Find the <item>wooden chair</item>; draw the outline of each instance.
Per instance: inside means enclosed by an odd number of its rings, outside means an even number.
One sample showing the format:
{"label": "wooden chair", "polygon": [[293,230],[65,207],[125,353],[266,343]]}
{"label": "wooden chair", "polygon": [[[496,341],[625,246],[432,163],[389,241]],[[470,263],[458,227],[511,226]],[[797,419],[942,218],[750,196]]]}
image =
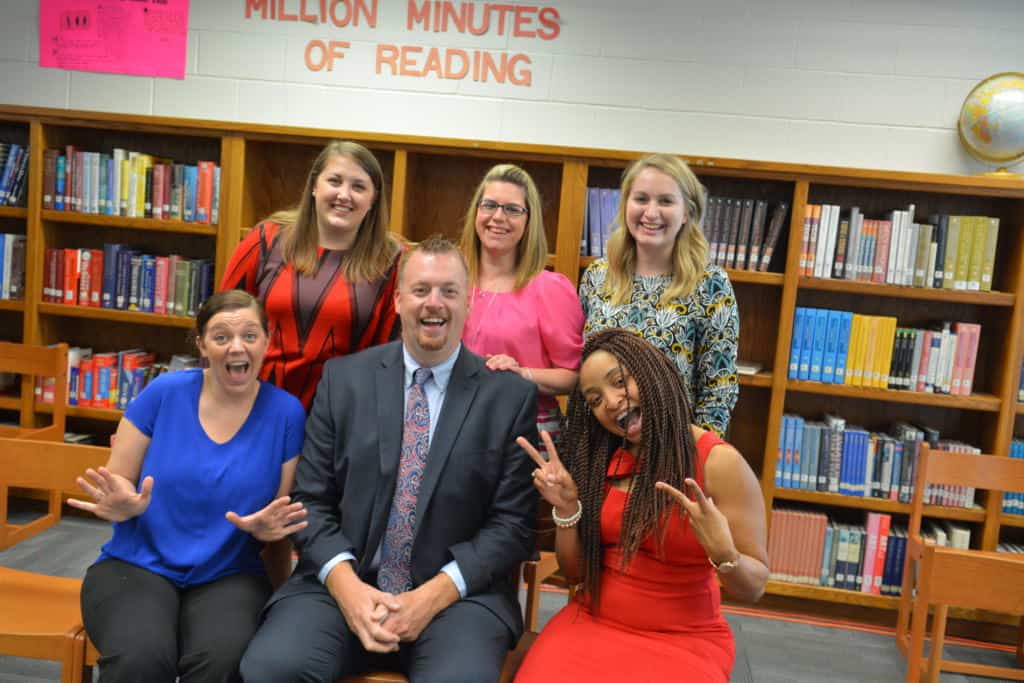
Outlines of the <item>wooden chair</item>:
{"label": "wooden chair", "polygon": [[[96,467],[106,464],[110,449],[92,446],[73,445],[57,442],[0,437],[0,550],[7,548],[22,540],[50,528],[60,520],[62,512],[62,491],[77,490],[76,478],[89,467]],[[24,524],[13,524],[8,521],[8,491],[12,486],[47,491],[48,506],[46,514]]]}
{"label": "wooden chair", "polygon": [[[61,343],[53,347],[37,346],[16,343],[0,342],[0,372],[19,374],[21,379],[20,427],[0,426],[0,437],[27,438],[62,442],[64,437],[67,405],[67,365],[68,345]],[[50,427],[34,428],[34,390],[36,377],[45,378],[55,378],[52,420]]]}
{"label": "wooden chair", "polygon": [[[81,580],[49,576],[0,567],[0,654],[30,658],[56,660],[62,663],[62,683],[74,683],[80,680],[84,649],[78,636],[83,628],[79,604]],[[75,478],[87,468],[105,464],[109,449],[33,440],[0,438],[0,480],[9,485],[56,490],[67,490],[75,487]],[[12,533],[5,522],[2,533],[13,543],[28,534],[23,528]],[[30,526],[33,533],[41,529],[34,523]],[[52,525],[57,519],[50,519],[42,529]],[[59,507],[55,516],[59,520]]]}
{"label": "wooden chair", "polygon": [[[930,451],[924,443],[921,448],[913,498],[896,634],[898,647],[907,660],[906,682],[937,681],[942,670],[971,675],[1024,680],[1024,670],[943,659],[943,643],[949,606],[1024,615],[1024,557],[1013,554],[956,549],[936,545],[920,536],[924,492],[928,484],[945,484],[1008,492],[1024,492],[1024,461],[991,455],[975,455]],[[930,607],[934,607],[931,634],[931,650],[927,659],[923,658],[926,624]]]}
{"label": "wooden chair", "polygon": [[[524,617],[525,631],[514,649],[510,651],[506,658],[499,683],[511,683],[522,661],[537,635],[540,593],[540,588],[543,581],[554,573],[558,567],[554,552],[541,552],[538,560],[524,562],[522,566],[522,575],[527,587],[526,602],[524,606]],[[371,672],[343,679],[340,683],[409,683],[405,675],[391,672]]]}

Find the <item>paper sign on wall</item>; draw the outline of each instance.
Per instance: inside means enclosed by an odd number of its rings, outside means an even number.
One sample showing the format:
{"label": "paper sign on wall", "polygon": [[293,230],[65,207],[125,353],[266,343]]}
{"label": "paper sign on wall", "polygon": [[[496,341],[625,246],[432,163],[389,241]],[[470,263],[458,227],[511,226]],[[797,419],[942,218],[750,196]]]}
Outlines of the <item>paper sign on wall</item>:
{"label": "paper sign on wall", "polygon": [[75,70],[184,79],[187,49],[189,0],[39,0],[39,66]]}

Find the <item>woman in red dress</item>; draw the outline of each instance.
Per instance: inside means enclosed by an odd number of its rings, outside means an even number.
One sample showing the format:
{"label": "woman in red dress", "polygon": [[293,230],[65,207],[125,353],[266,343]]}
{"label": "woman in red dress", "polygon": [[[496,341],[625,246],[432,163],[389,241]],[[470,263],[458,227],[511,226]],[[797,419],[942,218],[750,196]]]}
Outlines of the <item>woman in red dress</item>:
{"label": "woman in red dress", "polygon": [[309,410],[325,361],[398,338],[400,329],[393,301],[397,282],[397,259],[401,249],[398,238],[389,233],[389,213],[382,168],[372,152],[358,143],[333,140],[322,149],[309,170],[297,208],[275,213],[255,227],[238,246],[226,268],[220,289],[244,289],[262,302],[269,321],[269,346],[259,377],[291,392]]}
{"label": "woman in red dress", "polygon": [[584,346],[579,385],[571,397],[562,450],[567,456],[567,470],[544,432],[550,460],[545,460],[524,438],[518,441],[535,461],[534,484],[551,506],[557,527],[556,554],[565,577],[582,585],[576,599],[554,616],[534,643],[518,674],[516,682],[553,681],[728,681],[736,651],[730,628],[721,614],[719,584],[734,598],[755,602],[762,594],[768,577],[764,504],[757,479],[742,455],[712,432],[696,427],[682,381],[669,359],[635,333],[612,328],[592,336]]}

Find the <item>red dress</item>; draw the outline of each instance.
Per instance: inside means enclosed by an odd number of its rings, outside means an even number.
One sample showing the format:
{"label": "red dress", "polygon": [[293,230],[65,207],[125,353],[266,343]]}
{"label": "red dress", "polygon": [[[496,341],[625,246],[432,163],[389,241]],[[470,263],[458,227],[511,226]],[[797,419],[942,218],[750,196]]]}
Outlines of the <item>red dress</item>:
{"label": "red dress", "polygon": [[[720,590],[712,567],[689,525],[676,509],[672,514],[665,540],[665,559],[657,558],[654,537],[647,538],[624,572],[619,569],[620,552],[618,542],[627,494],[609,485],[601,514],[601,533],[604,550],[601,578],[600,613],[595,615],[579,600],[570,603],[554,616],[535,641],[515,679],[517,683],[543,683],[554,681],[621,682],[625,681],[728,682],[735,655],[735,645],[730,628],[720,613]],[[710,430],[696,442],[701,471],[710,450],[723,441]],[[610,471],[619,458],[613,457]]]}

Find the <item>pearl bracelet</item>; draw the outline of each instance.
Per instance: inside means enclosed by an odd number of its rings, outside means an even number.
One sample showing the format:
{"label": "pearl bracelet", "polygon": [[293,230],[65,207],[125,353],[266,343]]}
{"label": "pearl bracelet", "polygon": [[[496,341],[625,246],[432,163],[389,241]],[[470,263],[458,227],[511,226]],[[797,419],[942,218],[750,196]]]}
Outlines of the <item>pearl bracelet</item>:
{"label": "pearl bracelet", "polygon": [[581,501],[577,498],[577,510],[573,514],[566,518],[563,518],[558,515],[555,506],[552,507],[552,518],[557,527],[564,528],[571,528],[577,525],[582,515],[583,510]]}

